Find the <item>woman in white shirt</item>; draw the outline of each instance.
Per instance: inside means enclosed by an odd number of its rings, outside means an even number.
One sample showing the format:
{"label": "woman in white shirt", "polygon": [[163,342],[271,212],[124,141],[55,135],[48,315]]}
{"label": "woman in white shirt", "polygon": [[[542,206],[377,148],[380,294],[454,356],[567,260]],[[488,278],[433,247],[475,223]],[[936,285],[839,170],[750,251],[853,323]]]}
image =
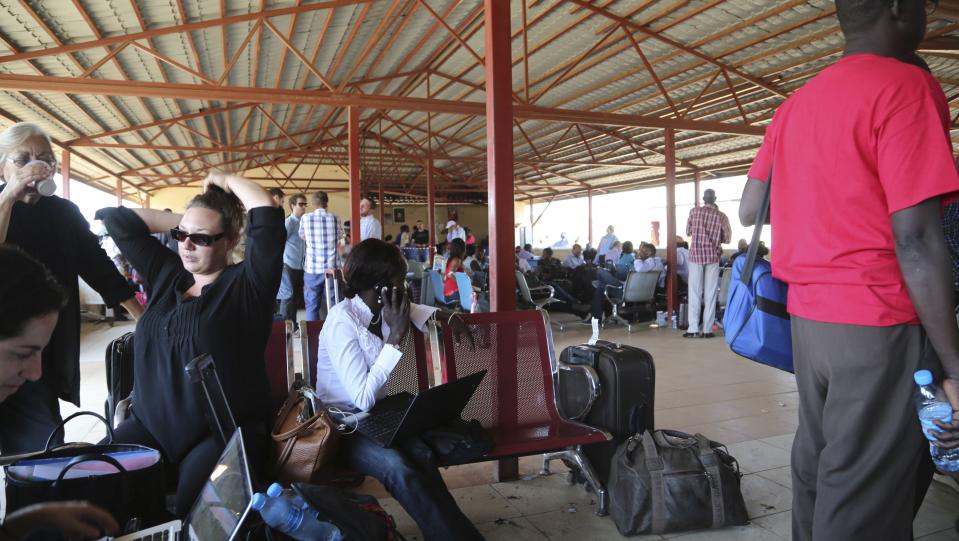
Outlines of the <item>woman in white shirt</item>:
{"label": "woman in white shirt", "polygon": [[[319,339],[316,371],[317,377],[316,392],[324,404],[345,410],[368,411],[385,395],[386,382],[403,355],[398,348],[412,324],[421,329],[437,309],[410,303],[405,288],[406,264],[398,247],[376,239],[368,239],[354,247],[343,269],[344,278],[347,283],[346,299],[330,309]],[[394,447],[383,448],[358,432],[342,438],[340,457],[351,469],[372,476],[381,482],[418,524],[426,540],[465,540],[482,539],[481,535],[458,507],[439,473],[435,457],[429,447],[418,437],[409,438]],[[460,336],[468,332],[458,317],[440,312]]]}

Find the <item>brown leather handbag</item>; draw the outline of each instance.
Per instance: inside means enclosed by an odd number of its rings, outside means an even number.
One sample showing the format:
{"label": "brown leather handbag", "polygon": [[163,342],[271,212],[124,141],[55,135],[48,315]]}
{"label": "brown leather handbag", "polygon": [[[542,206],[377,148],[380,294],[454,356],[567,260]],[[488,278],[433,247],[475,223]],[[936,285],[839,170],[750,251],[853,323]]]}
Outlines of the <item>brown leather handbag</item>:
{"label": "brown leather handbag", "polygon": [[292,390],[278,413],[272,432],[275,461],[274,479],[284,485],[295,482],[318,483],[331,474],[336,458],[340,434],[325,408],[320,405],[314,410],[314,401],[306,396],[313,393],[308,387]]}

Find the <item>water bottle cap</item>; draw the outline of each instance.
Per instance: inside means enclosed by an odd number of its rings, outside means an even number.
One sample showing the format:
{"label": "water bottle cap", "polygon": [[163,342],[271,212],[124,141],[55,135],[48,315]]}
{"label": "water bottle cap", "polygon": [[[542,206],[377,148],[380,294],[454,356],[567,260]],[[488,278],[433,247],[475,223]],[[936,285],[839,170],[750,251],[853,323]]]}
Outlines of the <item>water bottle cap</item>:
{"label": "water bottle cap", "polygon": [[283,491],[282,486],[277,483],[273,483],[267,488],[266,494],[271,497],[277,497],[281,495]]}
{"label": "water bottle cap", "polygon": [[920,370],[914,373],[914,380],[916,384],[921,385],[927,385],[933,383],[933,378],[932,373],[928,370]]}
{"label": "water bottle cap", "polygon": [[260,510],[264,507],[266,500],[266,496],[261,493],[256,493],[253,497],[251,503],[251,507],[255,510]]}

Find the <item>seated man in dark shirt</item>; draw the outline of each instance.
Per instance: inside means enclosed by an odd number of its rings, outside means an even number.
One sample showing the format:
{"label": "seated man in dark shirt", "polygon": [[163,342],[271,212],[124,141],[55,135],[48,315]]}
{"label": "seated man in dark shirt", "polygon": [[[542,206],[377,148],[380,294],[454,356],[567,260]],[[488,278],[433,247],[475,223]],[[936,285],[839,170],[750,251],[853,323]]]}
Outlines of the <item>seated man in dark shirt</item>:
{"label": "seated man in dark shirt", "polygon": [[[282,209],[274,207],[271,196],[252,180],[215,171],[204,182],[204,193],[193,198],[183,215],[141,209],[105,208],[98,213],[123,253],[153,287],[147,310],[137,327],[135,343],[135,381],[132,396],[132,415],[116,428],[114,442],[143,444],[161,450],[167,463],[179,469],[175,511],[180,518],[188,512],[220,454],[220,444],[211,432],[202,391],[184,375],[184,366],[200,354],[211,354],[224,391],[238,426],[243,426],[250,463],[255,467],[263,465],[268,454],[269,426],[272,416],[263,355],[271,329],[274,298],[280,282],[286,234]],[[245,207],[247,211],[246,256],[240,264],[229,264],[230,253],[242,234]],[[166,230],[179,242],[179,255],[169,252],[150,234]]]}

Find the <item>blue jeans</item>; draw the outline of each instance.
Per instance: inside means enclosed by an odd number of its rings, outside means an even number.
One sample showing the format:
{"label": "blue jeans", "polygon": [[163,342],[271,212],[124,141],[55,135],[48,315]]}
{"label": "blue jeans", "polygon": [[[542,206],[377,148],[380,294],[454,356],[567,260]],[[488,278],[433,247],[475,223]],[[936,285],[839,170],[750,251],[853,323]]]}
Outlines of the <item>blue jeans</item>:
{"label": "blue jeans", "polygon": [[459,541],[482,540],[482,536],[471,522],[460,510],[440,474],[432,450],[418,437],[408,438],[395,447],[383,448],[361,434],[355,433],[341,439],[340,458],[353,470],[373,477],[382,483],[390,493],[416,522],[423,534],[425,541],[441,541],[454,540]]}
{"label": "blue jeans", "polygon": [[[306,313],[305,317],[307,321],[316,321],[320,320],[320,311],[323,305],[323,297],[325,293],[325,282],[327,274],[320,274],[304,273],[304,297]],[[328,299],[326,303],[327,309],[336,303],[331,303]]]}

